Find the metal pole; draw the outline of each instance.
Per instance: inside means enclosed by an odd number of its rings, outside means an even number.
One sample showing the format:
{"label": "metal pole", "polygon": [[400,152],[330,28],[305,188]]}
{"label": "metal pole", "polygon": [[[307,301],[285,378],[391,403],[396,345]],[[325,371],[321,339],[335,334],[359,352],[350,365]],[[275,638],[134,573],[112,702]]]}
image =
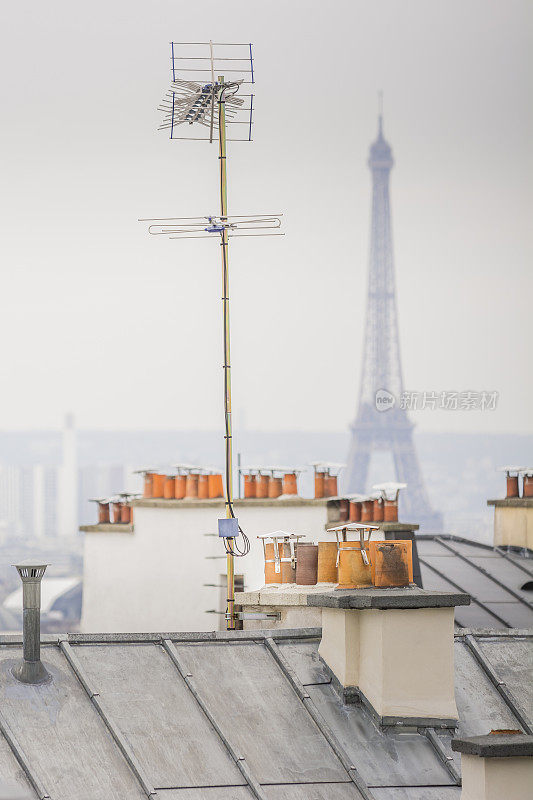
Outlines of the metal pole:
{"label": "metal pole", "polygon": [[40,620],[41,598],[41,578],[31,581],[28,580],[23,583],[23,657],[26,662],[35,663],[40,661]]}
{"label": "metal pole", "polygon": [[[225,475],[225,496],[226,518],[232,518],[233,487],[232,456],[231,386],[230,341],[229,286],[228,233],[224,226],[221,235],[222,263],[222,295],[224,326],[224,401],[225,423],[225,450],[226,454]],[[224,88],[219,94],[219,144],[221,220],[223,224],[227,221],[228,210],[227,203],[226,135]],[[233,552],[227,552],[227,630],[235,629],[234,606],[234,557]],[[233,551],[234,539],[229,538],[227,542],[227,550]],[[224,85],[224,76],[218,76],[218,83]]]}

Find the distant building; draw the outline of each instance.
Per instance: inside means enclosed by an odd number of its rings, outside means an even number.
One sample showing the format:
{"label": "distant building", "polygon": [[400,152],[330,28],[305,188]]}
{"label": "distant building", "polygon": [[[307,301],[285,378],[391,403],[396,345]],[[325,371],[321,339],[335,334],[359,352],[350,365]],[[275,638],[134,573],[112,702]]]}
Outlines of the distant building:
{"label": "distant building", "polygon": [[23,540],[38,539],[46,537],[53,538],[57,535],[58,503],[58,472],[56,467],[39,464],[31,466],[0,466],[0,525],[4,538],[17,538]]}
{"label": "distant building", "polygon": [[5,461],[0,464],[0,541],[15,539],[21,542],[47,539],[64,538],[77,539],[79,524],[92,520],[93,508],[87,498],[95,496],[110,496],[124,488],[128,469],[125,465],[104,463],[79,465],[77,437],[73,417],[67,414],[61,437],[61,445],[39,432],[13,435],[2,451]]}
{"label": "distant building", "polygon": [[43,468],[43,494],[42,517],[42,524],[45,537],[53,537],[57,536],[58,522],[58,478],[57,469],[51,467]]}
{"label": "distant building", "polygon": [[76,434],[73,414],[66,414],[62,437],[62,462],[59,473],[60,477],[59,490],[59,523],[58,534],[62,537],[75,537],[77,530],[77,502],[78,482],[77,467]]}
{"label": "distant building", "polygon": [[20,471],[14,467],[8,466],[2,466],[0,469],[0,519],[6,531],[18,531],[20,526]]}

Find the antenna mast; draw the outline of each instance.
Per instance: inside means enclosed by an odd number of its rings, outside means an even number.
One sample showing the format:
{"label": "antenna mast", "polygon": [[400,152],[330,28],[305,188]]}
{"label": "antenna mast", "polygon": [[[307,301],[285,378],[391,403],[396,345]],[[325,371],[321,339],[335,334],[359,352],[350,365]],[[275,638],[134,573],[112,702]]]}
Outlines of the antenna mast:
{"label": "antenna mast", "polygon": [[[254,84],[252,44],[221,44],[210,42],[197,44],[171,43],[172,84],[159,108],[164,115],[160,128],[169,130],[171,139],[203,139],[213,143],[215,127],[218,131],[220,186],[220,215],[190,218],[145,219],[150,234],[176,238],[206,238],[218,233],[220,237],[222,260],[222,289],[224,356],[225,479],[224,484],[225,506],[225,519],[219,521],[219,536],[223,538],[227,559],[227,595],[226,616],[227,629],[234,629],[236,625],[234,579],[234,558],[248,554],[250,547],[248,538],[240,526],[233,509],[232,423],[231,400],[230,317],[229,273],[229,238],[235,236],[283,235],[271,230],[281,227],[281,214],[265,215],[229,216],[227,200],[227,141],[252,141],[253,94],[238,94],[245,84]],[[182,135],[185,123],[194,127],[192,136]],[[205,127],[209,133],[208,137],[199,135]],[[243,545],[236,544],[240,533]],[[226,79],[225,73],[231,73],[231,79]],[[219,68],[224,74],[214,75]],[[206,73],[210,81],[205,83]],[[243,98],[249,98],[248,106]]]}

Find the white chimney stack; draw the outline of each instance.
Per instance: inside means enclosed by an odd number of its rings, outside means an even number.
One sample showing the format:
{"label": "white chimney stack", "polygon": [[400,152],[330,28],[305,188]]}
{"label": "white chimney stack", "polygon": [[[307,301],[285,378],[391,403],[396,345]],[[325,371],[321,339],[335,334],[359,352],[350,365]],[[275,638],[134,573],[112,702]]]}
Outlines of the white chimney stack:
{"label": "white chimney stack", "polygon": [[533,736],[523,734],[517,731],[493,731],[487,735],[452,740],[452,749],[461,753],[462,790],[460,800],[528,800],[532,797],[533,781]]}
{"label": "white chimney stack", "polygon": [[322,607],[322,638],[318,653],[333,674],[337,686],[346,702],[362,701],[382,724],[440,725],[454,727],[458,716],[454,694],[454,606],[470,604],[470,597],[464,593],[430,592],[413,585],[407,588],[340,590],[308,595],[307,605]]}

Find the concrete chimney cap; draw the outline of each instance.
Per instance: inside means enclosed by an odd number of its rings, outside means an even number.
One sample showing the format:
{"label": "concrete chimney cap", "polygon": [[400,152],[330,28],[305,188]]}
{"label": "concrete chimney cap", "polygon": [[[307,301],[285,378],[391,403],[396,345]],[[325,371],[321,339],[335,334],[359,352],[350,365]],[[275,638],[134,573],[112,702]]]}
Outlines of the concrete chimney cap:
{"label": "concrete chimney cap", "polygon": [[45,571],[50,562],[43,562],[42,560],[28,559],[15,564],[12,564],[17,570],[20,576],[23,581],[39,579],[43,577]]}
{"label": "concrete chimney cap", "polygon": [[106,498],[105,497],[101,498],[89,498],[89,502],[94,502],[100,504],[104,503],[108,503],[110,502],[110,498]]}

